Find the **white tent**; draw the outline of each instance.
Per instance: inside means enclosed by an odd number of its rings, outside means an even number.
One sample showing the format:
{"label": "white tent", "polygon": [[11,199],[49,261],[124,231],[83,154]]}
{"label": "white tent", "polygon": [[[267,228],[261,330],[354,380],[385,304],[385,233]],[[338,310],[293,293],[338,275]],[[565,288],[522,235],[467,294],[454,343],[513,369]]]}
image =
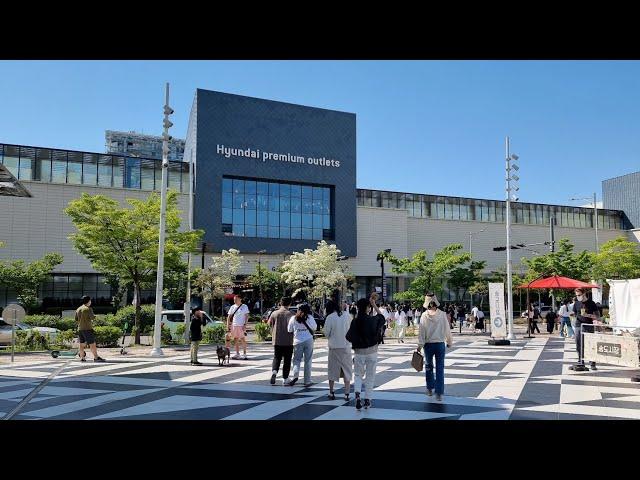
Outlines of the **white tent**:
{"label": "white tent", "polygon": [[610,286],[609,305],[610,323],[613,325],[618,325],[622,327],[627,327],[640,328],[640,279],[632,279],[628,280],[606,280]]}

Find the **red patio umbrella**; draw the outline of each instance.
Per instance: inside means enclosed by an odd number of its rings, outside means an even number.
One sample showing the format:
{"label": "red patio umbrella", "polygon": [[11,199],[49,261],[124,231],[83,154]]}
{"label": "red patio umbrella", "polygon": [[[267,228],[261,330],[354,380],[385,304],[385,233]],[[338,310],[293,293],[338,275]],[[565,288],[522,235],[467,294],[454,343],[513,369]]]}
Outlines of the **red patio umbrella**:
{"label": "red patio umbrella", "polygon": [[[581,288],[585,289],[594,288],[600,288],[599,286],[566,277],[555,275],[545,278],[538,278],[527,284],[523,284],[517,287],[519,289],[527,288],[527,310],[528,310],[530,301],[529,296],[529,289],[569,289]],[[531,322],[528,317],[528,338],[531,338]]]}
{"label": "red patio umbrella", "polygon": [[601,288],[597,285],[591,284],[577,280],[561,276],[554,275],[546,278],[540,278],[528,284],[523,284],[517,287],[520,289],[526,288],[539,289],[568,289],[583,288],[587,289],[594,288]]}

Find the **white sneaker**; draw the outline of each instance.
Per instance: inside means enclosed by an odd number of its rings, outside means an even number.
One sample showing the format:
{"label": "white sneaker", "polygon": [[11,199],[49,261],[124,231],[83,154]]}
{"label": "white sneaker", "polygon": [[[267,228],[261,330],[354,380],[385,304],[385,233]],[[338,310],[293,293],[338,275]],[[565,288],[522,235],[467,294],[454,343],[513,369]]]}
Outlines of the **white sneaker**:
{"label": "white sneaker", "polygon": [[285,386],[286,386],[289,381],[289,379],[287,378],[283,378],[282,381],[282,385]]}
{"label": "white sneaker", "polygon": [[240,357],[238,354],[237,354],[236,354],[230,358],[236,360],[241,358]]}
{"label": "white sneaker", "polygon": [[242,355],[241,359],[243,360],[247,360],[247,358],[246,354],[244,355]]}

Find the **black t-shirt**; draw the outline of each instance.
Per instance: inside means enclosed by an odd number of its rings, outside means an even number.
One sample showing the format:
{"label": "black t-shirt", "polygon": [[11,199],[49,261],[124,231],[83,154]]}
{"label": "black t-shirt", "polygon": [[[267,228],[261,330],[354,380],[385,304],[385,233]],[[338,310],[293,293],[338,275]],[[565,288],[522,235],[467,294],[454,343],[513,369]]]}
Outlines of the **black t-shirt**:
{"label": "black t-shirt", "polygon": [[191,320],[190,327],[191,341],[202,341],[202,330],[201,328],[203,323],[204,317],[201,321],[197,316],[193,315]]}
{"label": "black t-shirt", "polygon": [[[583,317],[580,313],[581,309],[584,308],[587,314],[599,314],[599,310],[597,306],[593,300],[589,299],[580,304],[576,312],[577,318],[577,322],[582,323],[589,324],[593,324],[593,319],[589,317]],[[575,302],[579,304],[581,302]]]}

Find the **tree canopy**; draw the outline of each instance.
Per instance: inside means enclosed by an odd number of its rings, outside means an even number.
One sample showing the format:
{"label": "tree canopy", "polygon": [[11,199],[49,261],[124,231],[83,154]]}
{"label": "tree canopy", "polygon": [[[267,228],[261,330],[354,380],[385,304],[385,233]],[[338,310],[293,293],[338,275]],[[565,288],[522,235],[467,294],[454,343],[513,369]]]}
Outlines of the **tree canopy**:
{"label": "tree canopy", "polygon": [[599,249],[599,253],[594,256],[593,271],[593,277],[600,280],[613,279],[631,279],[640,278],[640,245],[636,242],[629,241],[623,236],[605,242]]}
{"label": "tree canopy", "polygon": [[44,257],[38,260],[28,263],[23,260],[17,260],[10,262],[0,262],[0,286],[8,287],[17,293],[18,302],[28,310],[38,305],[38,290],[40,286],[49,276],[55,267],[63,262],[63,256],[58,253],[47,253]]}

